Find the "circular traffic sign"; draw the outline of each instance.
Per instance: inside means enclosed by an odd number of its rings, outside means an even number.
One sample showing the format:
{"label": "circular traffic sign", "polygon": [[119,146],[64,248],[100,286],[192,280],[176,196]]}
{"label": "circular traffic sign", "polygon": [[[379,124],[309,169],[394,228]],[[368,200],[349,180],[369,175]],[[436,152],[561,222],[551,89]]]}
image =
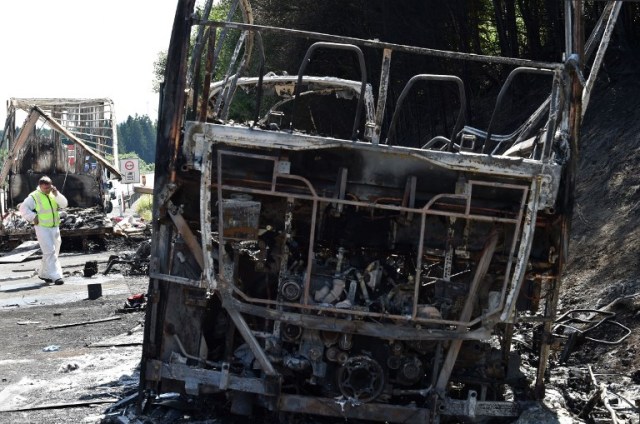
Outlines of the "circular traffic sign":
{"label": "circular traffic sign", "polygon": [[129,171],[133,170],[135,166],[134,162],[132,161],[126,161],[124,164],[125,169]]}

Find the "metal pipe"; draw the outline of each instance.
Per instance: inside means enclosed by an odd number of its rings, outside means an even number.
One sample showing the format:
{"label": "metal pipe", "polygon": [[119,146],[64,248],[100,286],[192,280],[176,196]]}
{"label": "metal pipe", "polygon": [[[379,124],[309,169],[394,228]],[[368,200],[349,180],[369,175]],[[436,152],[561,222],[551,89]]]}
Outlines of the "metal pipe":
{"label": "metal pipe", "polygon": [[357,140],[357,131],[364,103],[364,96],[367,80],[366,68],[365,64],[364,55],[361,49],[355,45],[324,42],[317,42],[309,47],[299,69],[297,82],[294,95],[294,101],[292,106],[290,124],[290,130],[293,130],[293,120],[295,115],[296,105],[296,100],[300,93],[304,71],[309,63],[314,52],[320,48],[325,48],[341,50],[348,50],[356,53],[358,59],[361,75],[361,86],[351,138],[353,140]]}
{"label": "metal pipe", "polygon": [[[489,237],[485,244],[481,257],[476,266],[476,271],[473,279],[470,285],[466,300],[460,315],[460,321],[468,321],[471,317],[476,299],[478,289],[482,280],[486,275],[498,242],[498,234],[494,231]],[[451,341],[445,360],[439,374],[435,389],[439,393],[444,393],[446,387],[448,383],[456,360],[462,344],[462,339],[456,339]],[[463,334],[469,331],[465,325],[458,325],[455,332]]]}
{"label": "metal pipe", "polygon": [[595,83],[597,76],[602,64],[604,57],[606,51],[622,5],[623,1],[613,1],[613,7],[609,15],[605,29],[602,37],[588,78],[582,94],[582,109],[581,113],[583,118],[586,112],[590,99],[591,92]]}
{"label": "metal pipe", "polygon": [[266,62],[263,41],[261,33],[256,31],[257,44],[259,49],[260,57],[259,76],[257,88],[256,102],[256,106],[253,123],[252,122],[251,129],[255,126],[259,118],[263,94],[263,82],[265,63]]}
{"label": "metal pipe", "polygon": [[457,84],[459,93],[460,109],[453,131],[451,138],[448,145],[448,150],[451,151],[452,141],[462,128],[466,110],[466,97],[464,88],[464,84],[460,78],[452,75],[419,74],[412,77],[407,83],[399,96],[389,129],[387,137],[387,144],[391,144],[395,138],[396,128],[399,112],[406,96],[416,81],[438,81],[453,82]]}
{"label": "metal pipe", "polygon": [[374,133],[372,140],[372,144],[379,144],[382,128],[382,124],[384,117],[385,107],[387,98],[389,83],[392,50],[388,49],[383,49],[383,58],[381,68],[380,85],[378,95],[378,101],[376,109]]}
{"label": "metal pipe", "polygon": [[[507,90],[516,76],[522,73],[540,74],[547,75],[553,75],[553,71],[548,69],[533,68],[527,67],[518,67],[510,72],[498,95],[488,127],[484,145],[482,151],[484,153],[491,139],[491,130],[495,117],[497,111],[502,102],[504,96]],[[496,153],[502,142],[500,141],[490,154],[493,155]]]}
{"label": "metal pipe", "polygon": [[278,27],[250,24],[245,24],[236,22],[214,21],[196,21],[192,23],[199,25],[207,25],[244,30],[281,33],[288,36],[325,41],[329,42],[353,44],[358,46],[381,49],[388,49],[394,51],[412,54],[431,56],[457,60],[466,60],[479,62],[519,66],[526,66],[549,69],[561,68],[563,64],[551,62],[535,61],[525,59],[484,55],[456,52],[425,48],[351,37],[338,36],[329,34],[307,31],[296,30]]}

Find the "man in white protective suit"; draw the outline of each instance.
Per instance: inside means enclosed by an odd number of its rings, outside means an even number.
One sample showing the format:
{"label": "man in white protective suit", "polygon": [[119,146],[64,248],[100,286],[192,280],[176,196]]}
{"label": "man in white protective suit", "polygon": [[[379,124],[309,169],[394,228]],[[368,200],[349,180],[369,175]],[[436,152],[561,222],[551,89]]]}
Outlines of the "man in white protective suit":
{"label": "man in white protective suit", "polygon": [[60,224],[60,218],[58,210],[68,206],[68,200],[53,186],[50,177],[42,176],[39,180],[37,189],[28,195],[19,208],[20,212],[24,219],[33,224],[42,254],[42,260],[38,274],[40,279],[48,283],[52,282],[58,285],[64,284],[62,269],[58,257],[61,245]]}

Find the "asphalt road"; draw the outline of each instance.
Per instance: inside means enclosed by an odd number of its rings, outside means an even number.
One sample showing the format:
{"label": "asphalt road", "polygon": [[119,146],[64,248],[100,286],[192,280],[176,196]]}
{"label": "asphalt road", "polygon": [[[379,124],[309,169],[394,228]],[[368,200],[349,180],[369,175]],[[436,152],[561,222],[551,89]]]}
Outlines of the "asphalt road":
{"label": "asphalt road", "polygon": [[[40,262],[40,258],[34,259],[30,258],[20,263],[0,263],[0,308],[24,307],[59,304],[72,302],[88,298],[88,284],[100,284],[103,296],[123,294],[129,295],[132,291],[126,278],[120,272],[111,272],[107,275],[102,274],[106,268],[109,256],[115,252],[106,251],[92,254],[68,253],[60,255],[65,281],[65,285],[58,285],[48,284],[38,278],[35,271]],[[88,278],[83,276],[83,269],[87,261],[98,261],[98,274]]]}

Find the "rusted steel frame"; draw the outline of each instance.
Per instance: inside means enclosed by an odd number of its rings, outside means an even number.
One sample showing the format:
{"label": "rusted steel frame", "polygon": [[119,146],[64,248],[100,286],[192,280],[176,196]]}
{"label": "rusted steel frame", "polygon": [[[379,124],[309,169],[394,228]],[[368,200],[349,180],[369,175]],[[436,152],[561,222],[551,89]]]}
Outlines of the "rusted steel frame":
{"label": "rusted steel frame", "polygon": [[[475,215],[448,213],[428,210],[429,204],[423,209],[400,208],[399,209],[413,213],[420,213],[422,217],[429,215],[433,215],[451,217],[453,216],[472,220],[497,223],[499,222],[513,224],[517,227],[514,233],[511,250],[507,264],[505,278],[501,292],[501,306],[502,308],[507,287],[508,277],[511,268],[513,254],[517,240],[516,234],[519,229],[522,218],[522,210],[520,210],[518,219],[493,218],[487,218]],[[300,199],[314,200],[314,212],[318,202],[327,202],[334,201],[335,203],[348,204],[371,208],[385,209],[382,204],[373,205],[369,203],[353,201],[332,199],[288,194],[254,189],[245,189],[235,186],[223,186],[225,190],[248,193],[269,195],[288,198],[292,197]],[[310,270],[312,255],[312,249],[309,249],[307,272],[305,282],[305,295],[306,303],[308,303],[308,293],[310,277]],[[420,244],[417,258],[416,285],[419,284],[421,272],[422,244]],[[500,308],[482,315],[471,321],[466,325],[473,325],[478,322],[495,313],[500,312]],[[427,323],[432,322],[437,322],[441,323],[447,321],[436,321],[424,320],[416,318],[417,297],[415,297],[412,318],[418,321]],[[246,300],[254,303],[271,304],[269,300],[246,297]],[[288,307],[301,308],[300,304],[293,304],[285,303]],[[358,311],[345,311],[345,313],[358,314]],[[424,227],[424,220],[420,225]],[[364,314],[368,316],[373,316],[368,313]],[[416,286],[416,292],[419,286]],[[385,318],[389,315],[383,315]],[[464,197],[459,195],[453,195],[457,196]]]}
{"label": "rusted steel frame", "polygon": [[552,91],[549,97],[549,120],[547,125],[545,137],[543,141],[542,149],[541,160],[547,163],[552,162],[552,157],[551,152],[559,121],[563,112],[565,100],[564,91],[564,82],[566,79],[565,71],[555,70],[553,78]]}
{"label": "rusted steel frame", "polygon": [[282,394],[279,399],[277,410],[285,412],[291,412],[343,418],[345,421],[352,420],[378,421],[391,423],[414,424],[428,424],[432,422],[429,417],[431,412],[427,409],[410,406],[403,406],[380,403],[369,403],[351,402],[346,400],[340,401],[330,398]]}
{"label": "rusted steel frame", "polygon": [[42,116],[52,128],[61,133],[70,139],[76,144],[80,145],[86,152],[92,156],[113,174],[116,178],[120,179],[121,176],[118,170],[99,154],[96,152],[83,141],[74,135],[64,127],[59,124],[55,119],[51,117],[43,111],[38,106],[34,106],[33,110],[37,111]]}
{"label": "rusted steel frame", "polygon": [[611,320],[605,320],[606,323],[620,327],[621,329],[625,331],[625,334],[617,340],[611,341],[584,336],[584,339],[597,343],[609,345],[617,345],[619,344],[630,336],[632,332],[631,329],[625,326],[619,322]]}
{"label": "rusted steel frame", "polygon": [[[212,28],[207,29],[208,35],[208,46],[206,60],[205,76],[203,84],[203,91],[200,109],[199,118],[199,122],[206,122],[210,87],[215,67],[214,52],[216,41],[216,30]],[[194,104],[197,104],[197,98],[196,94],[198,89],[194,86]],[[197,113],[197,109],[194,107],[194,113]],[[199,76],[197,80],[199,80]]]}
{"label": "rusted steel frame", "polygon": [[[415,328],[411,325],[383,324],[356,320],[352,320],[323,315],[298,313],[278,310],[247,304],[222,292],[223,306],[228,310],[236,310],[243,313],[271,320],[285,322],[306,328],[363,335],[393,340],[449,340],[453,339],[470,340],[486,340],[490,335],[490,331],[482,328],[462,333],[451,330],[424,328]],[[338,315],[344,315],[346,311],[338,309],[329,310],[325,309],[324,312],[332,312]],[[409,324],[406,317],[402,317],[402,322]]]}
{"label": "rusted steel frame", "polygon": [[[421,214],[423,220],[420,226],[424,226],[425,215],[433,215],[451,217],[453,216],[478,221],[515,224],[516,228],[513,238],[511,250],[507,264],[505,278],[501,292],[501,306],[503,305],[513,254],[517,240],[516,235],[522,220],[522,208],[519,212],[518,219],[494,218],[496,217],[487,218],[467,213],[463,214],[448,213],[428,210],[432,202],[421,209],[399,207],[392,209]],[[371,208],[386,209],[382,203],[374,205],[364,202],[314,197],[281,193],[255,189],[246,189],[236,186],[222,186],[224,190],[249,193],[310,200],[314,202],[314,211],[317,211],[317,202],[332,202]],[[305,281],[305,304],[308,303],[309,287],[313,249],[309,248],[307,271]],[[264,304],[281,304],[296,308],[301,308],[301,304],[294,304],[270,301],[269,300],[245,297],[245,301]],[[416,322],[433,323],[447,323],[447,321],[422,319],[416,318],[417,296],[415,296],[412,317]],[[421,273],[422,244],[420,244],[417,258],[416,283],[417,292]],[[494,311],[490,311],[467,323],[467,325],[472,325],[501,310],[499,309]],[[445,195],[441,197],[455,197],[466,198],[461,195]],[[345,311],[345,313],[358,315],[359,311]],[[367,316],[374,316],[369,313],[361,313]],[[314,225],[313,230],[315,232],[315,219],[312,219]],[[381,318],[390,316],[382,314]],[[425,234],[423,228],[421,234]]]}
{"label": "rusted steel frame", "polygon": [[70,408],[89,407],[94,407],[101,404],[114,404],[119,400],[115,398],[111,398],[109,399],[98,399],[79,401],[59,403],[24,407],[20,408],[8,409],[0,409],[0,413],[4,413],[21,412],[41,410],[60,409]]}
{"label": "rusted steel frame", "polygon": [[[241,152],[237,151],[217,150],[218,162],[218,172],[219,176],[218,181],[218,186],[220,186],[222,182],[221,175],[222,160],[222,156],[235,156],[240,157],[274,162],[273,167],[271,182],[271,187],[270,191],[264,191],[262,192],[270,193],[275,192],[275,188],[277,177],[277,173],[276,166],[279,161],[278,157],[271,155],[266,155],[251,153]],[[229,189],[227,185],[223,185],[223,189]],[[220,201],[223,199],[219,195],[218,200]],[[312,193],[314,192],[312,189]]]}
{"label": "rusted steel frame", "polygon": [[10,136],[10,132],[15,131],[15,125],[13,121],[15,121],[15,109],[11,108],[8,115],[8,118],[6,119],[3,133],[3,137],[0,140],[0,148],[2,148],[4,144],[5,140],[12,139],[14,138]]}
{"label": "rusted steel frame", "polygon": [[168,213],[170,217],[177,229],[179,234],[182,236],[194,257],[200,268],[204,270],[204,257],[202,247],[193,233],[188,224],[176,206],[170,201],[167,204]]}
{"label": "rusted steel frame", "polygon": [[[243,32],[240,37],[236,46],[237,50],[244,43],[244,50],[240,65],[232,83],[233,88],[222,92],[215,105],[214,110],[215,116],[223,116],[228,115],[230,103],[230,98],[235,90],[235,84],[238,78],[243,71],[246,64],[250,62],[253,49],[253,40],[254,36],[253,32]],[[235,0],[230,7],[227,17],[229,21],[232,19],[239,3],[243,19],[245,24],[253,24],[253,16],[251,6],[249,0]],[[214,59],[216,61],[226,38],[227,28],[223,28],[220,38],[219,47],[215,50]],[[225,77],[225,86],[228,79],[228,73],[234,65],[237,60],[237,53],[234,51],[234,56],[230,62]],[[221,103],[220,102],[224,97],[225,103],[222,110],[220,110]],[[190,24],[195,24],[199,21],[192,19]]]}
{"label": "rusted steel frame", "polygon": [[466,112],[466,97],[464,89],[464,83],[459,77],[451,75],[421,74],[413,76],[405,85],[397,101],[390,125],[385,144],[392,144],[395,140],[397,120],[403,103],[410,90],[417,81],[436,81],[453,82],[458,86],[458,90],[460,105],[460,109],[452,133],[451,137],[448,141],[447,151],[451,151],[453,140],[458,132],[462,129],[464,119]]}
{"label": "rusted steel frame", "polygon": [[556,311],[559,298],[560,277],[558,276],[547,300],[545,310],[545,318],[549,319],[543,323],[542,341],[539,353],[539,364],[537,369],[535,385],[534,391],[537,399],[544,399],[545,383],[545,376],[548,363],[548,359],[551,348],[551,333],[553,325],[553,321],[555,321],[555,311]]}
{"label": "rusted steel frame", "polygon": [[222,120],[227,121],[229,116],[232,100],[237,88],[237,82],[239,78],[245,71],[247,65],[246,58],[246,51],[247,47],[245,47],[245,54],[241,60],[236,72],[235,73],[228,88],[225,93],[224,102],[222,106],[222,111],[220,117]]}
{"label": "rusted steel frame", "polygon": [[622,6],[623,1],[615,1],[613,4],[613,8],[608,17],[606,26],[603,34],[588,78],[582,94],[582,107],[581,116],[583,118],[589,103],[591,92],[600,69],[616,22],[618,17],[619,12]]}
{"label": "rusted steel frame", "polygon": [[[189,87],[193,85],[194,92],[194,97],[198,98],[195,94],[197,89],[197,83],[199,76],[199,72],[201,57],[203,46],[203,34],[206,27],[199,27],[198,29],[189,67],[186,77],[186,86]],[[208,19],[211,11],[213,0],[206,0],[206,2],[203,11],[203,18]],[[196,76],[196,83],[193,84],[194,75]]]}
{"label": "rusted steel frame", "polygon": [[277,376],[278,372],[274,368],[262,347],[255,338],[249,326],[236,308],[232,307],[228,307],[226,310],[233,322],[235,327],[241,336],[247,343],[255,357],[259,363],[262,370],[265,374],[272,376]]}
{"label": "rusted steel frame", "polygon": [[259,74],[258,81],[256,99],[256,103],[253,122],[251,128],[255,127],[259,119],[263,95],[263,82],[265,67],[266,60],[262,35],[260,32],[256,32],[257,43],[259,51],[260,65],[258,70]]}
{"label": "rusted steel frame", "polygon": [[41,115],[34,107],[25,120],[17,137],[10,147],[7,157],[3,163],[0,173],[0,185],[4,186],[8,174],[16,159],[19,152],[26,146],[28,139],[36,125]]}
{"label": "rusted steel frame", "polygon": [[517,258],[512,279],[511,290],[507,296],[503,310],[500,319],[504,322],[510,321],[514,312],[517,297],[523,283],[535,229],[535,224],[540,196],[540,177],[536,177],[532,179],[529,202],[528,203],[523,225],[523,232],[518,251]]}
{"label": "rusted steel frame", "polygon": [[[216,47],[214,54],[216,62],[224,43],[228,32],[228,28],[223,28],[220,35],[218,44]],[[227,21],[231,21],[239,4],[239,0],[234,0],[227,14]],[[243,0],[243,7],[241,8],[243,12],[243,19],[247,19],[248,17],[246,13],[246,4]],[[248,18],[252,20],[252,16]]]}
{"label": "rusted steel frame", "polygon": [[231,56],[228,70],[224,77],[223,88],[220,92],[217,99],[216,98],[215,106],[213,111],[215,116],[217,116],[222,112],[220,109],[223,99],[227,97],[227,95],[229,88],[228,83],[231,76],[229,73],[232,67],[234,67],[240,53],[241,48],[247,35],[247,31],[241,32],[241,34],[236,44],[236,46]]}
{"label": "rusted steel frame", "polygon": [[221,389],[227,389],[258,394],[261,395],[267,394],[264,380],[259,378],[239,377],[229,373],[226,376],[224,371],[210,370],[194,367],[190,367],[186,365],[177,363],[157,363],[154,361],[147,364],[147,368],[153,368],[158,365],[160,368],[157,378],[182,381],[193,380],[201,384],[215,387]]}
{"label": "rusted steel frame", "polygon": [[[265,190],[258,188],[245,188],[250,185],[256,186],[267,185],[266,181],[246,179],[233,179],[233,183],[225,185],[225,188],[234,187],[233,191],[246,191],[248,193],[252,190]],[[388,198],[378,197],[365,204],[369,207],[375,207],[380,204],[388,204],[393,205],[394,202],[403,207],[415,207],[409,205],[401,198]],[[472,210],[465,205],[463,210],[470,214],[474,212],[476,216],[493,216],[489,213],[498,214],[503,214],[506,212],[500,209],[475,206]],[[441,212],[447,212],[461,210],[460,205],[445,203],[438,203]],[[292,190],[302,188],[296,185],[279,183],[280,187]],[[536,226],[544,228],[547,224],[538,220]],[[295,196],[292,192],[281,190],[281,194],[283,193]],[[517,213],[514,218],[505,218],[510,219],[514,222],[517,218]],[[269,194],[273,194],[273,191],[268,191]],[[381,203],[384,201],[390,201],[387,203]],[[342,204],[334,206],[344,206]],[[416,202],[411,203],[415,205]]]}
{"label": "rusted steel frame", "polygon": [[[476,266],[476,271],[473,279],[470,285],[460,318],[460,322],[469,321],[473,312],[473,307],[476,300],[476,295],[481,282],[488,270],[496,248],[498,240],[498,236],[497,232],[493,232],[489,237],[483,249],[482,255]],[[462,344],[462,340],[456,339],[451,342],[446,357],[439,374],[435,389],[439,393],[444,393]],[[468,331],[466,326],[462,325],[458,325],[455,331],[458,333],[464,333]]]}
{"label": "rusted steel frame", "polygon": [[382,123],[384,118],[384,114],[388,91],[389,83],[392,50],[388,49],[383,49],[383,58],[381,68],[380,85],[378,95],[378,101],[376,109],[374,133],[373,132],[372,144],[379,144],[382,127]]}
{"label": "rusted steel frame", "polygon": [[499,308],[500,311],[504,306],[507,284],[509,277],[511,274],[511,268],[513,264],[514,253],[519,239],[518,235],[520,234],[522,223],[523,225],[523,217],[525,213],[527,196],[529,192],[529,187],[525,187],[519,186],[522,190],[522,195],[516,223],[515,224],[514,233],[508,259],[504,277],[504,282],[502,286]]}
{"label": "rusted steel frame", "polygon": [[[225,275],[225,260],[227,256],[224,252],[225,251],[224,230],[224,213],[222,205],[223,196],[222,175],[222,153],[219,149],[216,156],[217,160],[216,176],[217,180],[217,198],[218,226],[219,248],[220,254],[218,259],[219,263],[218,270],[219,268],[218,284],[218,288],[221,289],[220,285],[224,284],[224,288],[228,290],[228,282]],[[203,179],[201,185],[201,190],[204,185],[208,188],[208,182]]]}
{"label": "rusted steel frame", "polygon": [[[313,195],[308,200],[314,201],[314,211],[317,211],[317,203],[322,200],[326,201],[331,200],[336,201],[341,199],[323,199],[318,197],[311,183],[305,178],[288,174],[277,174],[275,165],[277,157],[240,152],[218,151],[219,185],[221,181],[222,155],[229,155],[274,161],[274,172],[272,178],[272,186],[270,192],[262,190],[246,190],[240,187],[228,186],[223,186],[224,190],[239,191],[272,195],[280,195],[284,197],[294,197],[302,198],[302,196],[275,193],[276,177],[298,180],[304,183]],[[412,209],[413,211],[420,212],[423,218],[421,226],[424,226],[424,220],[427,212],[439,198],[454,197],[466,200],[467,205],[465,217],[474,218],[469,214],[471,195],[453,195],[444,194],[435,196],[423,209]],[[522,206],[526,194],[526,188],[520,185],[478,181],[472,180],[471,184],[523,190]],[[307,277],[305,283],[305,304],[308,303],[310,276],[311,272],[313,237],[310,241],[309,255],[307,265]],[[507,221],[517,225],[516,232],[522,219],[522,207],[521,206],[517,219]],[[245,297],[247,301],[266,304],[271,304],[272,301]],[[365,207],[377,207],[382,205],[374,205],[364,202],[354,202],[354,204]],[[416,291],[418,290],[420,278],[420,266],[418,266],[416,278]],[[416,293],[412,315],[412,319],[416,318],[417,293]],[[422,243],[420,242],[417,263],[421,264]],[[516,239],[515,233],[508,267],[510,266],[512,253],[515,247]],[[312,217],[312,233],[315,228],[315,212]],[[300,304],[290,304],[289,306],[300,308]],[[502,290],[503,298],[506,289],[504,285]],[[444,322],[439,320],[432,321],[427,320],[427,322]],[[478,317],[473,323],[477,322],[483,318]],[[221,244],[225,243],[221,236]],[[285,304],[280,301],[276,304]],[[367,316],[372,316],[367,313],[363,313]],[[387,318],[388,315],[381,315]],[[221,195],[218,200],[221,201]],[[505,276],[505,285],[507,278]]]}
{"label": "rusted steel frame", "polygon": [[[270,194],[276,191],[277,178],[289,179],[302,182],[311,193],[310,200],[312,200],[312,213],[310,227],[311,225],[309,240],[306,275],[304,283],[305,289],[305,304],[308,303],[309,290],[313,259],[314,255],[315,229],[316,225],[318,204],[320,198],[310,181],[300,176],[280,173],[276,170],[279,159],[273,156],[269,156],[239,152],[218,150],[218,183],[219,188],[222,182],[222,156],[226,155],[252,158],[270,161],[273,161],[273,171],[271,185],[271,192],[264,194]],[[221,206],[222,202],[222,191],[218,190],[218,201]],[[219,232],[220,245],[224,244],[223,232]],[[285,196],[288,197],[296,198],[296,196]]]}
{"label": "rusted steel frame", "polygon": [[551,69],[562,67],[560,63],[536,61],[516,58],[482,55],[441,50],[410,46],[351,37],[340,36],[316,32],[296,30],[278,27],[233,22],[215,21],[196,21],[194,23],[200,25],[206,25],[252,31],[273,32],[295,37],[347,44],[352,44],[365,47],[381,49],[388,49],[394,51],[420,55],[424,55],[456,60],[467,60],[488,63],[518,66],[527,66],[540,68]]}
{"label": "rusted steel frame", "polygon": [[[292,236],[292,227],[294,203],[294,199],[289,196],[286,200],[286,208],[284,212],[283,227],[281,233],[284,239],[282,244],[282,248],[280,252],[279,259],[280,263],[277,278],[277,286],[275,295],[277,300],[281,299],[282,288],[288,276],[289,260],[291,252],[288,242]],[[274,321],[273,326],[273,337],[279,339],[281,336],[281,321]],[[283,304],[276,302],[277,304],[276,308],[279,312],[283,310]],[[233,285],[232,289],[237,291],[237,287]]]}
{"label": "rusted steel frame", "polygon": [[[111,139],[112,137],[105,135],[93,133],[89,133],[77,131],[70,130],[71,134],[82,135],[90,136],[92,137],[102,139]],[[111,127],[94,127],[91,129],[102,129],[111,130]],[[107,145],[102,144],[95,142],[87,142],[89,143],[107,146]],[[64,121],[60,121],[62,125]]]}
{"label": "rusted steel frame", "polygon": [[[584,339],[604,344],[613,345],[619,344],[631,334],[631,330],[622,324],[612,320],[617,315],[613,312],[593,309],[574,309],[565,313],[556,319],[555,326],[570,328],[584,337]],[[625,330],[626,334],[616,341],[610,341],[602,339],[596,339],[591,337],[585,336],[585,334],[606,323],[615,325]],[[591,314],[584,319],[570,317],[569,315],[575,313],[583,313],[585,312],[590,312]],[[585,328],[581,328],[568,324],[571,322],[575,322],[581,324],[592,324]],[[598,314],[604,315],[601,319],[596,322],[591,320]],[[567,337],[557,334],[553,335],[557,337]]]}
{"label": "rusted steel frame", "polygon": [[412,307],[411,320],[418,320],[417,314],[419,291],[421,284],[422,265],[422,261],[424,249],[424,237],[426,225],[426,210],[422,210],[420,214],[421,223],[420,224],[420,232],[417,256],[416,261],[416,274],[414,284],[414,293]]}
{"label": "rusted steel frame", "polygon": [[216,143],[249,148],[257,147],[261,149],[271,147],[295,151],[324,150],[337,148],[356,149],[360,151],[380,153],[418,159],[446,169],[483,174],[489,174],[493,177],[503,176],[530,179],[532,175],[545,174],[556,176],[555,170],[559,170],[560,166],[545,164],[538,160],[515,158],[500,156],[492,157],[488,155],[466,153],[461,155],[448,152],[410,148],[398,146],[374,145],[368,142],[353,142],[344,140],[301,134],[291,134],[287,132],[276,132],[253,129],[232,127],[216,124],[206,124],[208,130],[215,134],[214,139]]}
{"label": "rusted steel frame", "polygon": [[[200,55],[202,54],[198,51],[193,53],[192,60],[192,64],[195,59],[196,64],[195,67],[195,78],[192,84],[189,80],[190,76],[186,75],[188,79],[186,85],[186,89],[189,89],[191,86],[191,111],[187,115],[187,119],[198,119],[197,115],[198,105],[199,92],[200,88],[201,60]],[[196,45],[196,49],[199,50],[198,45]],[[207,34],[209,31],[207,28]],[[195,55],[197,52],[197,58]]]}
{"label": "rusted steel frame", "polygon": [[[212,256],[213,250],[213,240],[211,224],[212,208],[211,180],[212,178],[212,166],[213,146],[211,143],[207,143],[204,149],[202,160],[200,190],[200,221],[202,249],[204,253],[204,261],[203,274],[209,290],[215,290],[217,287],[217,281],[215,277],[215,270]],[[224,255],[220,255],[220,262]]]}
{"label": "rusted steel frame", "polygon": [[[540,74],[546,75],[553,74],[553,70],[527,67],[519,67],[512,70],[503,84],[499,93],[487,128],[485,142],[482,151],[484,153],[487,146],[491,140],[491,130],[495,119],[496,113],[501,104],[504,97],[514,78],[521,73]],[[502,142],[501,140],[490,153],[492,156],[496,153]],[[552,129],[550,129],[553,133]]]}
{"label": "rusted steel frame", "polygon": [[[328,88],[311,90],[300,93],[299,96],[301,98],[306,96],[315,95],[326,95],[335,93],[339,93],[345,91],[345,87],[334,87],[332,88]],[[294,100],[294,98],[285,98],[273,104],[269,109],[269,110],[259,122],[264,123],[268,117],[274,110],[278,110],[281,106]],[[367,114],[367,123],[372,121],[371,117],[373,114],[373,109],[370,107],[364,107]],[[365,105],[370,105],[373,101],[369,96],[365,96]],[[258,118],[254,121],[258,122]],[[371,92],[368,89],[367,92]]]}
{"label": "rusted steel frame", "polygon": [[[579,152],[579,133],[582,114],[581,113],[582,87],[576,75],[572,75],[570,91],[570,101],[565,107],[569,108],[567,124],[569,133],[569,144],[571,153],[567,164],[564,169],[564,191],[561,205],[562,211],[560,229],[558,260],[556,271],[557,278],[554,286],[550,291],[549,297],[544,315],[554,321],[555,319],[561,283],[561,276],[567,259],[570,237],[571,221],[573,212],[575,196],[575,182],[578,164]],[[566,33],[565,40],[567,48],[567,54],[577,53],[581,59],[583,51],[582,28],[582,2],[575,0],[565,1]],[[543,329],[535,387],[535,394],[538,399],[544,399],[545,385],[544,378],[548,364],[548,359],[550,351],[550,338],[553,322],[545,322]]]}
{"label": "rusted steel frame", "polygon": [[393,315],[376,312],[367,312],[354,309],[338,309],[330,307],[306,304],[286,302],[250,297],[239,288],[231,282],[225,282],[233,292],[238,295],[243,303],[247,303],[258,304],[250,306],[263,308],[267,306],[272,306],[276,307],[281,306],[304,311],[324,312],[337,313],[343,315],[349,315],[363,317],[391,319],[398,322],[407,323],[431,324],[454,325],[465,325],[467,326],[474,325],[470,322],[463,322],[451,320],[421,318],[417,317],[415,318],[404,315]]}
{"label": "rusted steel frame", "polygon": [[367,75],[364,55],[361,49],[354,45],[338,43],[322,42],[316,42],[309,47],[302,62],[298,71],[298,76],[294,94],[294,99],[291,111],[291,118],[289,128],[293,131],[293,120],[295,115],[296,105],[296,100],[299,94],[300,94],[304,72],[313,54],[317,49],[322,48],[341,50],[346,50],[354,52],[357,56],[361,74],[361,85],[352,132],[351,139],[357,140],[357,131],[361,116],[364,103],[364,97],[367,80]]}
{"label": "rusted steel frame", "polygon": [[[150,269],[162,273],[169,274],[172,233],[172,225],[164,224],[160,219],[165,210],[165,205],[160,201],[159,194],[175,181],[177,160],[182,126],[182,113],[185,103],[184,86],[187,56],[187,47],[189,43],[190,29],[188,18],[193,10],[195,0],[180,0],[177,5],[167,57],[167,65],[164,76],[164,81],[161,85],[159,100],[153,206],[153,236]],[[160,294],[167,294],[167,287],[161,287],[161,280],[149,279],[149,309],[145,315],[144,338],[142,357],[142,364],[161,355],[161,345],[164,319],[169,300]],[[146,396],[146,390],[158,388],[147,381],[147,367],[141,367],[140,376],[138,411],[142,410],[142,403]]]}
{"label": "rusted steel frame", "polygon": [[[471,188],[466,204],[465,214],[470,216],[470,206],[474,185],[478,185],[492,187],[499,187],[523,191],[522,192],[521,202],[517,218],[511,223],[515,224],[514,233],[512,238],[512,242],[505,271],[505,274],[501,292],[501,300],[497,309],[492,311],[488,311],[475,319],[466,324],[470,326],[474,325],[489,316],[501,311],[504,304],[504,298],[508,283],[508,278],[510,274],[513,260],[513,254],[517,245],[518,237],[522,220],[526,198],[528,191],[528,187],[514,184],[507,184],[474,180],[469,180],[469,185]],[[420,276],[421,278],[421,264],[423,245],[423,239],[425,224],[425,215],[422,215],[420,243],[418,257],[418,266],[416,274],[416,286],[414,294],[414,303],[412,316],[416,319]]]}
{"label": "rusted steel frame", "polygon": [[[337,203],[354,206],[402,212],[419,213],[425,208],[414,208],[385,204],[380,203],[376,204],[360,201],[344,199],[338,199],[322,197],[318,197],[319,202]],[[465,218],[485,222],[508,223],[515,224],[517,219],[486,216],[480,215],[451,212],[432,210],[428,210],[428,215],[442,216],[458,218]],[[248,188],[244,187],[231,185],[223,185],[220,189],[232,191],[255,194],[268,195],[279,197],[293,197],[302,200],[308,200],[313,201],[315,197],[308,195],[297,194]],[[452,197],[458,195],[448,195],[442,197]]]}
{"label": "rusted steel frame", "polygon": [[110,98],[93,98],[89,99],[83,98],[44,98],[34,97],[32,98],[11,98],[10,100],[11,104],[20,109],[27,110],[36,105],[44,109],[49,110],[58,107],[67,107],[73,109],[78,109],[78,112],[74,112],[74,114],[94,114],[94,112],[79,111],[83,109],[94,107],[102,107],[106,103],[113,104]]}
{"label": "rusted steel frame", "polygon": [[[315,225],[319,198],[312,184],[306,179],[300,176],[280,173],[276,170],[279,159],[273,156],[269,156],[239,152],[217,150],[218,172],[217,182],[218,188],[218,202],[221,206],[223,201],[222,192],[225,188],[222,184],[222,170],[223,164],[222,157],[225,155],[259,159],[273,162],[273,169],[271,187],[271,191],[261,194],[272,194],[275,190],[278,178],[289,179],[299,181],[306,185],[311,194],[310,198],[313,202],[310,235],[305,283],[305,296],[308,297],[308,287],[310,283],[313,255],[313,248],[315,233]],[[218,207],[219,215],[219,243],[223,247],[224,241],[222,206]],[[224,279],[222,272],[223,266],[223,254],[220,258],[220,270],[221,274],[219,278]],[[289,197],[296,198],[296,196],[284,196]],[[229,189],[236,191],[240,190]]]}
{"label": "rusted steel frame", "polygon": [[165,274],[154,272],[150,272],[149,277],[152,279],[157,279],[169,282],[175,283],[192,287],[201,287],[201,281],[195,280],[190,279],[182,277]]}
{"label": "rusted steel frame", "polygon": [[[522,412],[520,407],[517,402],[495,401],[483,401],[476,401],[475,410],[475,417],[518,417]],[[468,409],[468,400],[448,399],[443,402],[441,414],[448,416],[463,416]]]}
{"label": "rusted steel frame", "polygon": [[[604,17],[610,15],[615,2],[613,1],[607,1],[604,7],[604,9],[588,39],[585,46],[585,61],[588,60],[595,49],[597,39],[600,38],[604,30]],[[542,116],[544,111],[549,107],[550,97],[548,97],[528,119],[522,127],[523,129],[520,136],[516,140],[515,144],[525,139],[532,127],[536,126]],[[562,73],[561,69],[556,69],[556,72]]]}

